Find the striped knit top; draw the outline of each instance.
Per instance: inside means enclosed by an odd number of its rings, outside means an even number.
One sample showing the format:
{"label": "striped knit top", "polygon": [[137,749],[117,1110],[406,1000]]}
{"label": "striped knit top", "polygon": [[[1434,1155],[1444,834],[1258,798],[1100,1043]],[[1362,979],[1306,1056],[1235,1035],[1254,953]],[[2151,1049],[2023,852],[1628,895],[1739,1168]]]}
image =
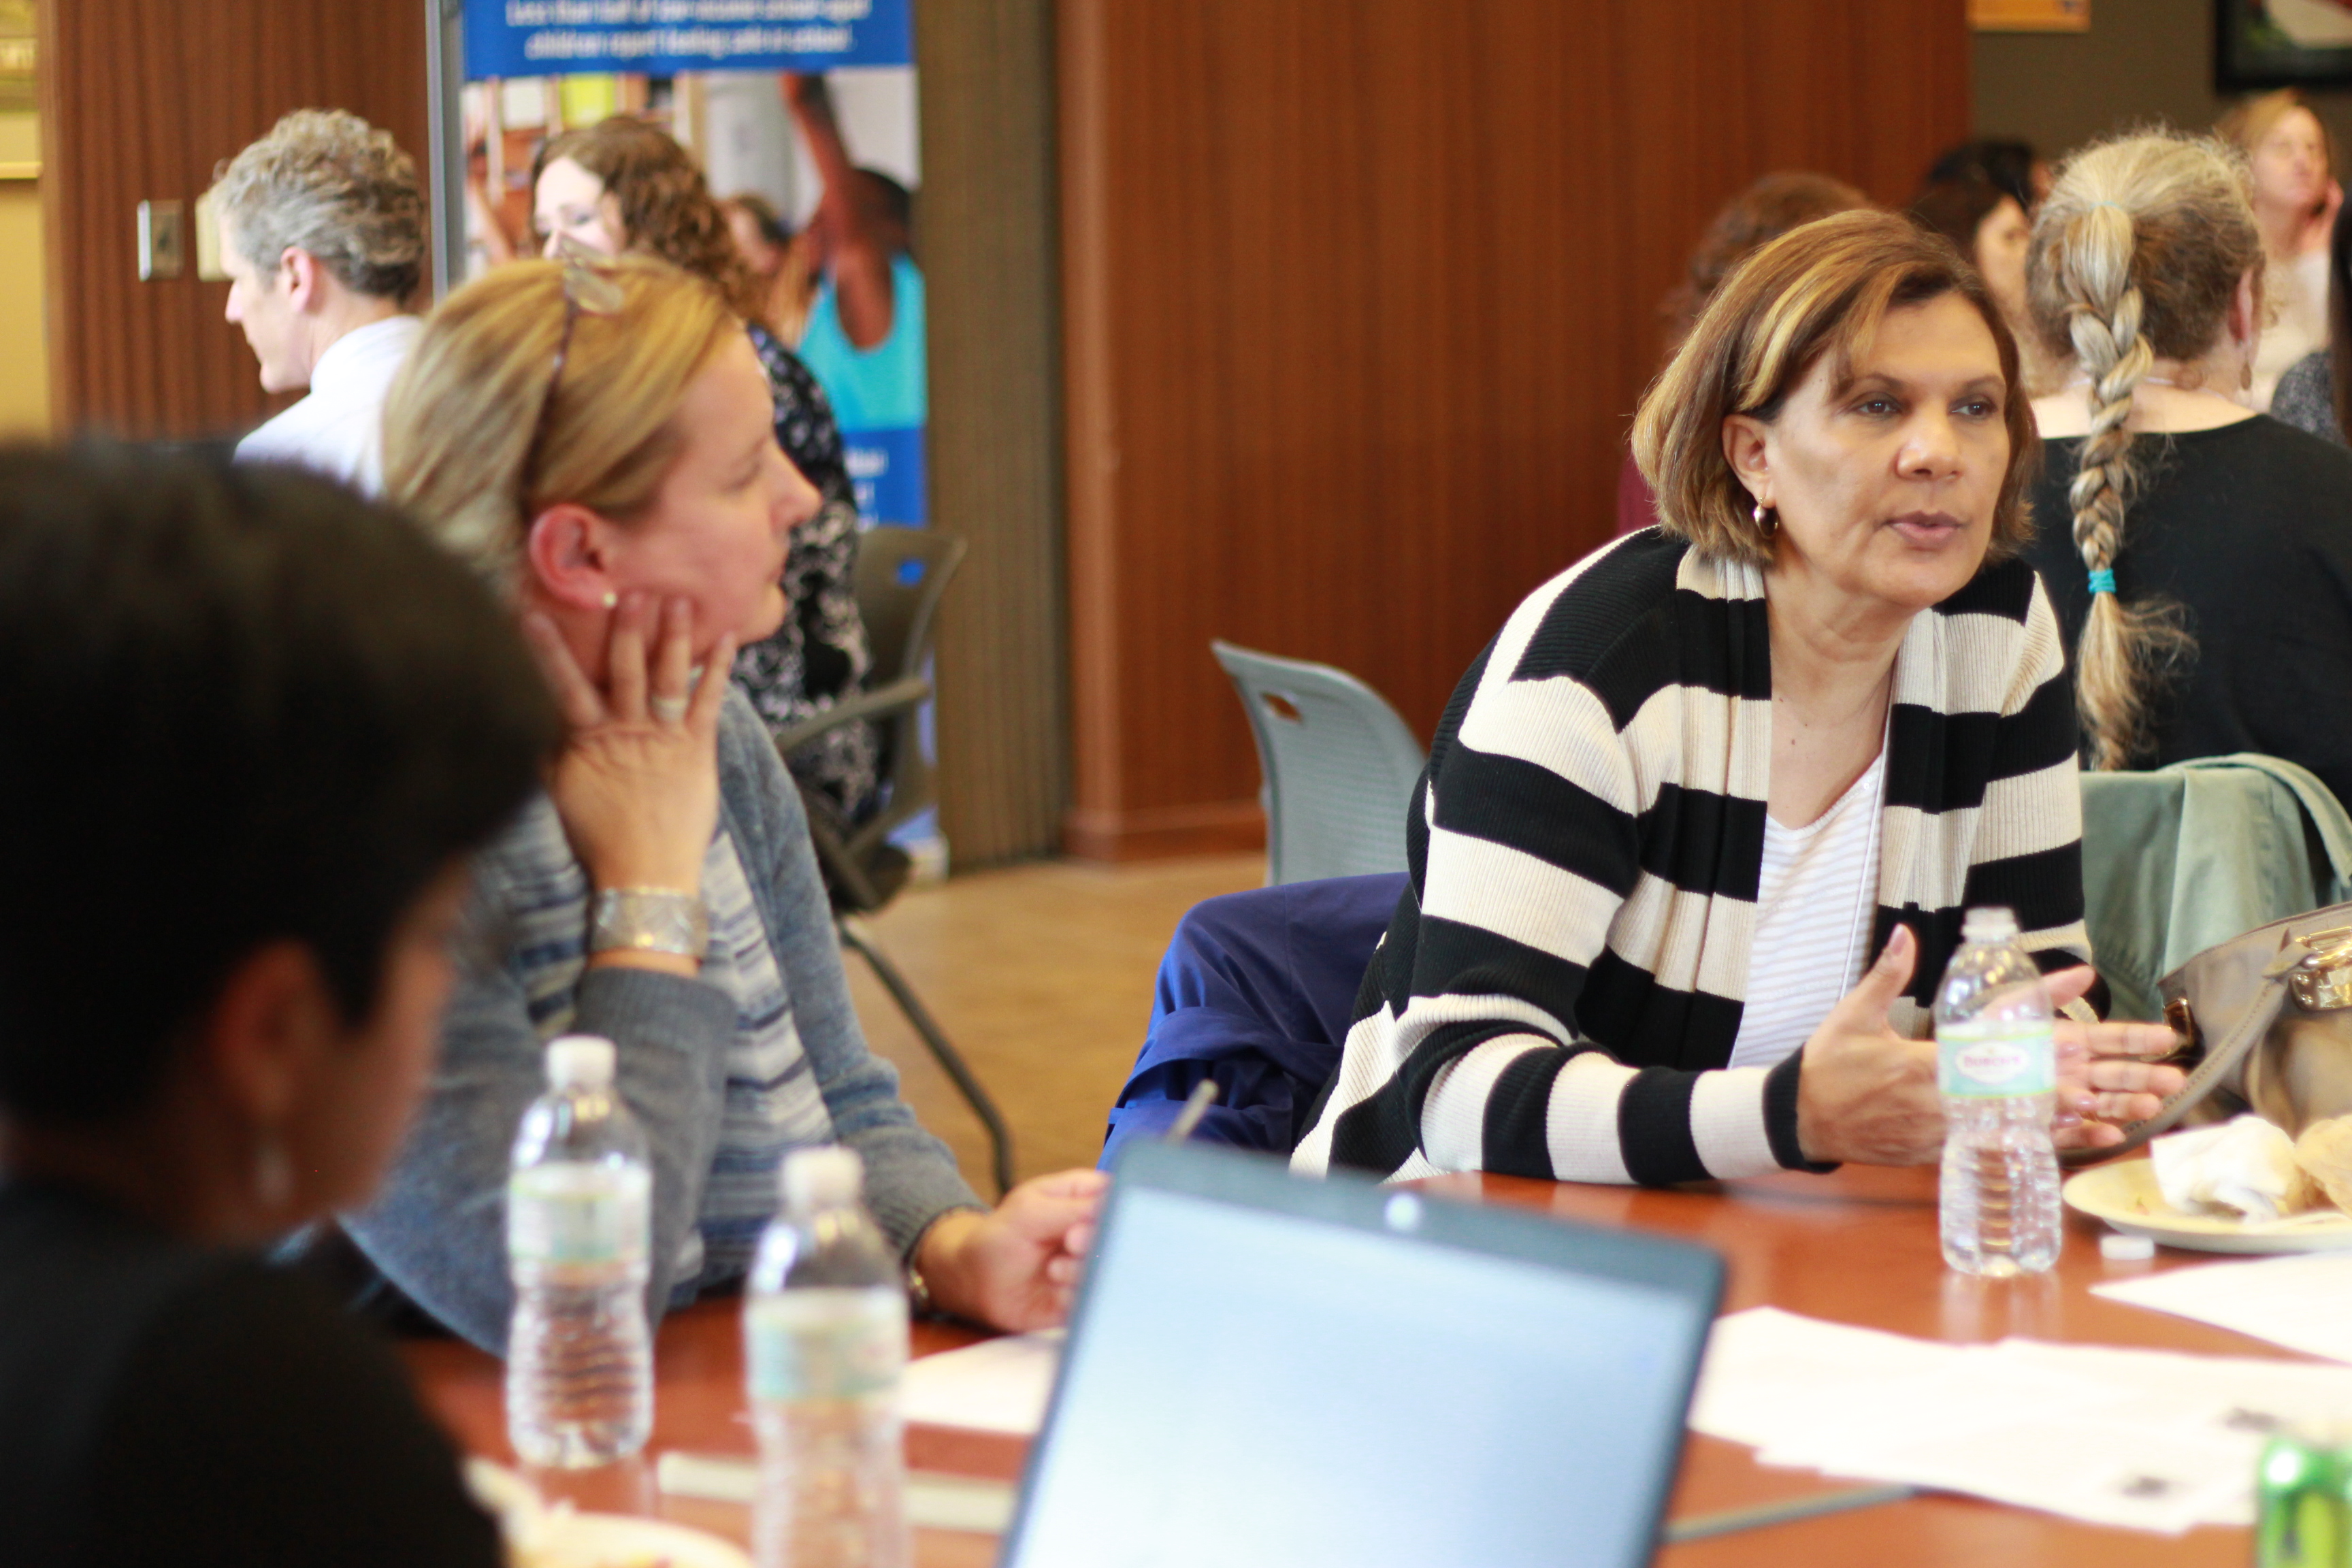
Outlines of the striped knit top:
{"label": "striped knit top", "polygon": [[[1762,575],[1753,565],[1708,559],[1653,527],[1591,555],[1529,596],[1461,681],[1440,725],[1407,827],[1410,885],[1367,975],[1336,1077],[1292,1163],[1303,1173],[1351,1165],[1399,1179],[1477,1168],[1544,1178],[1656,1184],[1803,1166],[1796,1131],[1801,1050],[1773,1068],[1727,1068],[1748,989],[1769,790],[1771,650]],[[1919,965],[1893,1024],[1916,1035],[1969,905],[2008,905],[2046,969],[2084,962],[2075,721],[2056,619],[2037,577],[2021,561],[2009,561],[1913,620],[1897,654],[1885,758],[1874,954],[1900,921],[1919,938]]]}

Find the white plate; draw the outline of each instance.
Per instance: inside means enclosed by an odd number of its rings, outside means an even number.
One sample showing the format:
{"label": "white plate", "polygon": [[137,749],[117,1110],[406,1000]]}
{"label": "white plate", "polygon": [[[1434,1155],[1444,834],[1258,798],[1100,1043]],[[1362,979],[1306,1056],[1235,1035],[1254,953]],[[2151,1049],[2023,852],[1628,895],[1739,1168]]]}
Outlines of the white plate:
{"label": "white plate", "polygon": [[751,1559],[740,1548],[707,1532],[660,1521],[615,1514],[551,1512],[546,1516],[528,1552],[516,1554],[523,1568],[751,1568]]}
{"label": "white plate", "polygon": [[2161,1244],[2189,1250],[2239,1254],[2312,1252],[2352,1247],[2352,1215],[2335,1213],[2323,1217],[2291,1218],[2252,1226],[2242,1220],[2181,1213],[2166,1203],[2158,1188],[2150,1161],[2141,1158],[2093,1166],[2066,1181],[2062,1193],[2068,1205],[2126,1233],[2148,1237]]}

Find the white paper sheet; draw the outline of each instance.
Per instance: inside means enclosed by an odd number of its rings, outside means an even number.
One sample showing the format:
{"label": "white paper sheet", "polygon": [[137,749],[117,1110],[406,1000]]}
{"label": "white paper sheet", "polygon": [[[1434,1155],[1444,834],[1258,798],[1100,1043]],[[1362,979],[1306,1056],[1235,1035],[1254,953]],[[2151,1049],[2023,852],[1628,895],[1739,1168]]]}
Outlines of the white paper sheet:
{"label": "white paper sheet", "polygon": [[1993,1346],[1950,1346],[1757,1309],[1717,1321],[1690,1419],[1693,1429],[1756,1446],[1759,1462],[1864,1480],[1895,1481],[1965,1493],[2107,1525],[2176,1534],[2198,1523],[2251,1523],[2254,1467],[2263,1440],[2274,1427],[2352,1408],[2352,1368],[2011,1340]]}
{"label": "white paper sheet", "polygon": [[908,1422],[1034,1436],[1042,1426],[1062,1351],[1064,1331],[1057,1330],[990,1340],[955,1351],[919,1358],[909,1363],[902,1384],[903,1415]]}
{"label": "white paper sheet", "polygon": [[2189,1268],[2093,1287],[2093,1294],[2226,1328],[2293,1349],[2337,1361],[2352,1362],[2352,1253],[2328,1252]]}

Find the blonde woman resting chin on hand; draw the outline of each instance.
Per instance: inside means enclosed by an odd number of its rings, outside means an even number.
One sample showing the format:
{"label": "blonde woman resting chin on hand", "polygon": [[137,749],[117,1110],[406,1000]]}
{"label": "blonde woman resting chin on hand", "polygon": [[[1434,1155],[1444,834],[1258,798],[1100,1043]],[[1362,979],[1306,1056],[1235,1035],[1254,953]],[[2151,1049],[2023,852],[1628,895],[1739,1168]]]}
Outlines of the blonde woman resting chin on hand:
{"label": "blonde woman resting chin on hand", "polygon": [[[1413,879],[1368,977],[1383,1004],[1349,1030],[1337,1077],[1293,1166],[1354,1165],[1401,1177],[1465,1168],[1588,1181],[1666,1183],[1856,1162],[1917,1164],[1937,1155],[1943,1131],[1924,1012],[1970,904],[2010,905],[2061,1002],[2095,990],[2084,926],[2074,731],[2055,618],[2032,571],[2017,559],[2036,446],[2012,341],[1982,282],[1947,242],[1886,213],[1843,213],[1791,231],[1756,254],[1716,296],[1640,410],[1633,444],[1664,519],[1575,565],[1526,601],[1458,688],[1408,819]],[[2150,1115],[2180,1074],[2141,1059],[2172,1048],[2162,1026],[2063,1024],[2059,1139],[2071,1146],[2117,1142],[2113,1121]]]}
{"label": "blonde woman resting chin on hand", "polygon": [[382,1201],[344,1226],[382,1275],[430,1313],[483,1346],[502,1346],[510,1306],[499,1203],[513,1128],[541,1084],[541,1047],[557,1033],[588,1032],[617,1042],[619,1088],[646,1128],[654,1154],[654,1313],[740,1281],[776,1198],[776,1168],[789,1147],[839,1141],[864,1156],[867,1205],[941,1308],[1013,1330],[1060,1321],[1090,1237],[1102,1179],[1087,1171],[1035,1179],[989,1210],[898,1097],[894,1072],[867,1051],[852,1011],[799,801],[755,713],[723,677],[739,645],[772,634],[785,610],[778,581],[790,531],[818,499],[777,447],[766,378],[739,321],[712,287],[657,260],[515,263],[458,290],[432,319],[389,404],[385,448],[390,491],[439,537],[499,581],[541,658],[572,732],[545,791],[476,863],[478,918],[501,942],[502,963],[464,976],[447,1016],[436,1086]]}

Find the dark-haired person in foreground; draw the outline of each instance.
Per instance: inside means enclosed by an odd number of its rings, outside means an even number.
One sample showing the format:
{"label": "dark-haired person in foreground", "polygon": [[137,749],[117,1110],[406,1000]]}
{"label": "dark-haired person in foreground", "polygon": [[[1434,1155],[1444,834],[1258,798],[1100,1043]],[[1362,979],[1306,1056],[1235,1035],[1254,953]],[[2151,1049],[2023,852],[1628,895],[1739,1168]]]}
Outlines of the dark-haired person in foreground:
{"label": "dark-haired person in foreground", "polygon": [[[2013,342],[1982,280],[1945,241],[1891,214],[1854,212],[1800,226],[1759,251],[1717,292],[1638,414],[1633,447],[1659,498],[1662,522],[1594,553],[1530,595],[1463,679],[1441,723],[1408,822],[1409,885],[1370,969],[1336,1077],[1292,1163],[1308,1173],[1345,1164],[1402,1178],[1458,1169],[1645,1184],[1746,1176],[1844,1161],[1909,1165],[1934,1159],[1944,1135],[1925,1013],[1969,905],[2010,905],[2061,1002],[2094,988],[2083,915],[2075,737],[2055,616],[2020,549],[2038,446]],[[2061,1142],[2098,1146],[2121,1136],[2099,1119],[2146,1117],[2181,1080],[2177,1069],[2126,1058],[2169,1050],[2167,1028],[2071,1021],[2062,1026]]]}
{"label": "dark-haired person in foreground", "polygon": [[465,888],[465,858],[525,800],[559,734],[551,700],[509,624],[483,588],[404,521],[320,480],[270,469],[215,470],[125,453],[72,456],[0,452],[0,854],[19,889],[0,909],[0,1560],[57,1568],[121,1564],[493,1566],[504,1560],[492,1523],[466,1496],[451,1447],[418,1408],[393,1356],[305,1279],[258,1263],[255,1247],[373,1192],[430,1070]]}

